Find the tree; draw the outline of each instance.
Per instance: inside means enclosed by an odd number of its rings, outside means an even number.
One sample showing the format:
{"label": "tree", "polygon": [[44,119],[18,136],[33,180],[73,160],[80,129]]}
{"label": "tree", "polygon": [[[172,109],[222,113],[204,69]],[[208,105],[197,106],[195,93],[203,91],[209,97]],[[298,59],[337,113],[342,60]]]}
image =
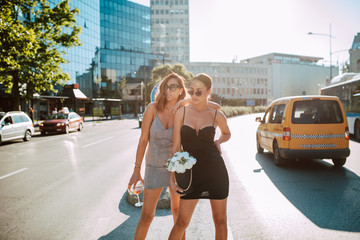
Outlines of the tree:
{"label": "tree", "polygon": [[14,99],[14,110],[21,110],[20,101],[20,95],[23,95],[27,101],[32,98],[34,93],[40,93],[46,91],[52,91],[56,92],[55,86],[63,83],[69,80],[70,76],[62,70],[61,65],[67,62],[62,56],[66,54],[65,49],[80,45],[79,38],[81,28],[76,25],[75,15],[78,14],[78,9],[71,10],[69,4],[69,0],[62,1],[52,9],[46,0],[0,0],[0,83],[5,86],[7,93],[11,93]]}
{"label": "tree", "polygon": [[349,62],[346,61],[342,66],[342,74],[349,72],[350,72],[350,66]]}
{"label": "tree", "polygon": [[126,95],[126,90],[125,88],[127,79],[126,81],[126,77],[122,77],[121,81],[120,82],[120,86],[119,84],[120,88],[120,96],[121,100],[123,100],[125,95]]}
{"label": "tree", "polygon": [[161,81],[164,77],[173,72],[177,73],[185,78],[185,85],[188,86],[191,80],[194,76],[193,73],[187,71],[186,67],[184,65],[180,64],[173,64],[175,65],[171,66],[168,64],[164,65],[162,65],[158,67],[155,67],[152,71],[152,79],[146,86],[146,98],[147,96],[146,102],[150,102],[151,92],[155,85]]}

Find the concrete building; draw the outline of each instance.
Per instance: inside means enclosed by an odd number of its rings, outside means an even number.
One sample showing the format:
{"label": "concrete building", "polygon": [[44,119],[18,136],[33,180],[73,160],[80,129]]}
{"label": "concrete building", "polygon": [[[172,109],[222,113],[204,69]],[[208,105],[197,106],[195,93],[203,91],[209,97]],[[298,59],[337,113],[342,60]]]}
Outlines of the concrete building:
{"label": "concrete building", "polygon": [[360,73],[360,31],[354,38],[352,46],[350,50],[349,49],[350,59],[350,72]]}
{"label": "concrete building", "polygon": [[185,63],[189,62],[189,57],[190,53],[189,48],[189,0],[150,0],[151,20],[151,44],[153,53],[163,55],[164,62],[173,64],[176,63]]}
{"label": "concrete building", "polygon": [[[313,94],[319,94],[320,88],[328,85],[330,72],[330,68],[316,63],[323,58],[305,56],[276,53],[271,53],[260,56],[243,60],[238,63],[225,63],[203,62],[202,63],[192,62],[187,65],[188,70],[196,74],[204,72],[210,75],[213,79],[214,88],[213,93],[225,98],[230,99],[255,100],[259,104],[267,105],[273,100],[281,97],[298,95]],[[338,72],[338,67],[334,66],[332,68],[333,76],[336,76]]]}
{"label": "concrete building", "polygon": [[[277,53],[272,53],[240,61],[241,63],[248,64],[250,63],[255,64],[262,64],[270,66],[271,70],[271,84],[268,89],[271,90],[272,98],[275,99],[280,97],[310,94],[319,94],[320,88],[329,84],[330,80],[330,68],[331,67],[317,64],[317,62],[323,58]],[[338,66],[332,66],[332,75],[337,76],[339,71]]]}
{"label": "concrete building", "polygon": [[257,104],[265,105],[272,100],[272,92],[271,88],[272,84],[271,66],[264,64],[255,64],[214,62],[191,62],[187,65],[187,69],[196,75],[197,74],[203,72],[211,76],[213,80],[213,91],[212,93],[224,98],[229,99],[255,100]]}

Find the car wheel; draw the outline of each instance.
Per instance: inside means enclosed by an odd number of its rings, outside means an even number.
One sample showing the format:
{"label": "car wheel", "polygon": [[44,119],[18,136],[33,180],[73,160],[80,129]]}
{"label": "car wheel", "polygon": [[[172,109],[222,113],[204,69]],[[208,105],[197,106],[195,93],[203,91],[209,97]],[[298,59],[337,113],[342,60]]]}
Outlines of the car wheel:
{"label": "car wheel", "polygon": [[355,124],[354,130],[355,136],[356,139],[360,140],[360,120],[357,120]]}
{"label": "car wheel", "polygon": [[257,151],[259,153],[263,153],[264,151],[264,150],[261,146],[257,135],[256,139]]}
{"label": "car wheel", "polygon": [[69,132],[69,127],[70,126],[66,125],[65,132],[65,134],[68,134]]}
{"label": "car wheel", "polygon": [[333,163],[336,167],[340,167],[344,165],[346,161],[346,158],[335,158],[337,159],[332,159]]}
{"label": "car wheel", "polygon": [[46,135],[46,132],[45,131],[41,131],[41,135],[44,136]]}
{"label": "car wheel", "polygon": [[2,139],[0,135],[0,146],[2,143]]}
{"label": "car wheel", "polygon": [[82,131],[83,127],[83,124],[81,122],[79,125],[79,128],[76,130],[81,131]]}
{"label": "car wheel", "polygon": [[276,166],[280,166],[284,165],[284,160],[285,162],[284,158],[281,157],[280,152],[278,145],[279,144],[275,141],[273,144],[273,150],[274,158],[274,162]]}
{"label": "car wheel", "polygon": [[31,136],[32,138],[30,130],[27,130],[25,133],[25,135],[23,139],[24,141],[28,141],[31,140]]}

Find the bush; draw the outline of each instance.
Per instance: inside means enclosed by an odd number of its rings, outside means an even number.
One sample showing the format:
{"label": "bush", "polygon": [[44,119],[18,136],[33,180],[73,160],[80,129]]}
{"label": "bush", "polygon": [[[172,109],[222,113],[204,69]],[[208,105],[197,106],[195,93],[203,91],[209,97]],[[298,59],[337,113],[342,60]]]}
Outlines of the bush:
{"label": "bush", "polygon": [[222,105],[221,110],[225,115],[227,118],[235,116],[248,114],[264,112],[267,108],[267,106],[254,106],[256,107],[248,106],[223,106]]}

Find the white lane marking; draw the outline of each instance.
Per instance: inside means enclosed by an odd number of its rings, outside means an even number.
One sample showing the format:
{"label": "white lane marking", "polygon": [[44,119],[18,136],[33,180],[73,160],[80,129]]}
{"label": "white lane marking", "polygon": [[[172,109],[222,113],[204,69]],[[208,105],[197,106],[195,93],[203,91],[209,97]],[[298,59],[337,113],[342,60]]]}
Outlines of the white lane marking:
{"label": "white lane marking", "polygon": [[24,168],[19,170],[18,170],[14,172],[10,173],[0,177],[0,181],[1,180],[5,178],[16,174],[29,169],[30,168]]}
{"label": "white lane marking", "polygon": [[99,143],[106,141],[113,138],[114,137],[108,137],[110,138],[106,138],[92,143],[82,146],[82,148],[85,148],[96,144]]}

